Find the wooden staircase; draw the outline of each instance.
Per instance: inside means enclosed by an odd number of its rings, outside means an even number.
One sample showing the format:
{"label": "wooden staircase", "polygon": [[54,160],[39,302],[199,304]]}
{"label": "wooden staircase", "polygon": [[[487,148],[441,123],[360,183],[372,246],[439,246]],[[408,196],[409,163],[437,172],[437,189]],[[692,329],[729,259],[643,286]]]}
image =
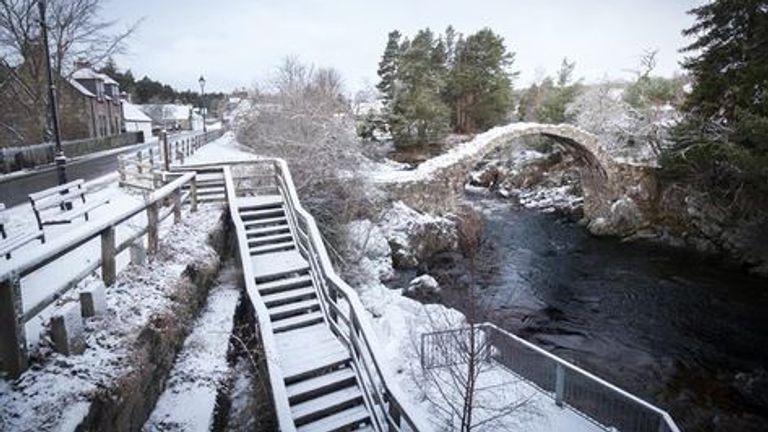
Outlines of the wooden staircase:
{"label": "wooden staircase", "polygon": [[319,432],[372,430],[370,414],[358,384],[358,378],[353,368],[349,351],[333,333],[325,320],[313,281],[309,264],[298,252],[293,231],[287,219],[282,199],[279,195],[238,198],[238,215],[244,223],[256,286],[260,296],[268,311],[273,330],[293,421],[299,431]]}

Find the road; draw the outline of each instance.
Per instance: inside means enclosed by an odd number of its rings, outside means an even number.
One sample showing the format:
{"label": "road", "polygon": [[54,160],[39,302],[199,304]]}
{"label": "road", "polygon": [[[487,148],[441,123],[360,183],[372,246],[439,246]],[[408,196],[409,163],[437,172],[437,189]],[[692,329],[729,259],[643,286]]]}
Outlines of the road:
{"label": "road", "polygon": [[[29,174],[0,180],[0,203],[4,203],[8,207],[15,206],[28,200],[27,196],[31,193],[58,185],[58,177],[55,167],[47,167]],[[127,146],[124,150],[117,152],[106,152],[102,155],[92,156],[84,156],[68,162],[66,168],[67,177],[69,181],[81,178],[88,181],[116,171],[117,167],[117,156],[123,154],[137,151],[154,144],[150,142]],[[184,132],[168,136],[170,139],[180,138],[188,134],[190,135],[194,132]]]}

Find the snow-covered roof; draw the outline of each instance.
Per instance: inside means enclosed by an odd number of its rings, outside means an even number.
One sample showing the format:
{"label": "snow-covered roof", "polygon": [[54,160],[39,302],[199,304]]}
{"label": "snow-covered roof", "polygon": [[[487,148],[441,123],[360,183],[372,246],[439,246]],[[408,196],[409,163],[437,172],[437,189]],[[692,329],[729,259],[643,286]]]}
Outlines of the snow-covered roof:
{"label": "snow-covered roof", "polygon": [[105,84],[118,85],[116,81],[107,75],[97,72],[89,67],[76,70],[72,75],[72,78],[76,80],[89,80],[98,79],[104,81]]}
{"label": "snow-covered roof", "polygon": [[95,95],[82,85],[74,79],[68,79],[69,84],[79,92],[86,96],[87,97],[95,97]]}
{"label": "snow-covered roof", "polygon": [[150,104],[139,106],[142,111],[156,121],[177,121],[188,120],[190,117],[190,113],[192,109],[192,105],[174,104]]}
{"label": "snow-covered roof", "polygon": [[126,121],[135,122],[152,122],[151,118],[146,115],[141,109],[138,105],[133,104],[124,100],[122,101],[123,109],[123,116]]}

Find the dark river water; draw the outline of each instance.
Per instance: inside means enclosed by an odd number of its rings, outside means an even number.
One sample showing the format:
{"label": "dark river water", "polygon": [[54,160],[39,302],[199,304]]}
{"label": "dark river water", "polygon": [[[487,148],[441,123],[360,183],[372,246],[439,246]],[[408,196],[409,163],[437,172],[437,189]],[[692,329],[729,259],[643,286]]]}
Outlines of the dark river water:
{"label": "dark river water", "polygon": [[584,228],[559,216],[531,211],[498,201],[473,199],[474,206],[484,209],[485,231],[499,263],[485,283],[482,296],[493,307],[498,323],[527,339],[668,410],[685,431],[768,431],[768,280],[748,275],[742,270],[724,265],[718,260],[653,244],[623,243],[618,240],[591,236]]}

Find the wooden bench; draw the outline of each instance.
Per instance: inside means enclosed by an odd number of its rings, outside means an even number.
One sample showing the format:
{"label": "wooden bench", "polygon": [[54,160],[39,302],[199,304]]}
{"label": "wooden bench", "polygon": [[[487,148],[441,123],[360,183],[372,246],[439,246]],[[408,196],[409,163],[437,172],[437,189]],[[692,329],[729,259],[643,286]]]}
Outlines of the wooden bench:
{"label": "wooden bench", "polygon": [[6,225],[8,221],[8,217],[4,204],[0,203],[0,255],[4,255],[6,259],[10,259],[13,251],[28,243],[39,239],[43,244],[45,241],[44,234],[41,230],[31,231],[21,231],[12,233],[8,233]]}
{"label": "wooden bench", "polygon": [[[40,229],[41,231],[45,225],[67,224],[79,217],[84,216],[85,220],[89,220],[88,213],[98,207],[108,203],[109,199],[107,197],[87,202],[86,197],[87,190],[83,178],[71,182],[28,195]],[[81,201],[80,205],[74,205],[77,200]]]}

